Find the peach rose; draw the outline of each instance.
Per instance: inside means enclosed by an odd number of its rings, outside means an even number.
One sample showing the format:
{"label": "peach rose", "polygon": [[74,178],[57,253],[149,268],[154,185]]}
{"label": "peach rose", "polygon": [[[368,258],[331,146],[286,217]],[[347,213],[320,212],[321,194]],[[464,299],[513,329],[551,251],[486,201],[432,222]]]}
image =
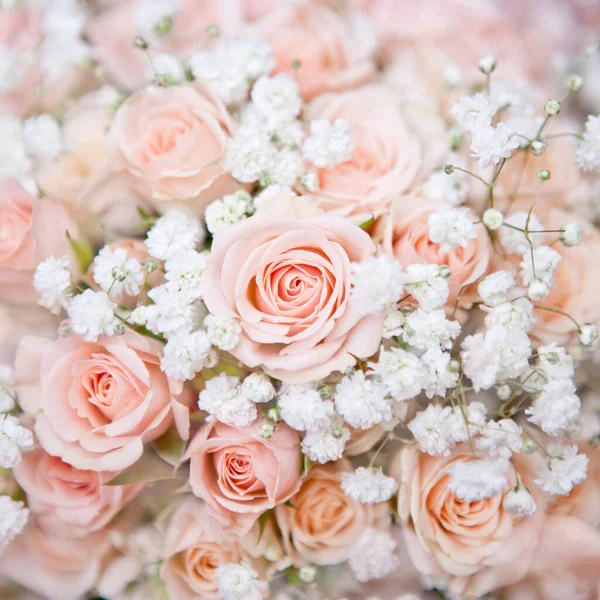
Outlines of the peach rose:
{"label": "peach rose", "polygon": [[9,551],[3,553],[0,557],[0,574],[12,580],[48,600],[80,600],[94,586],[114,551],[110,541],[110,532],[106,530],[79,539],[65,538],[44,531],[34,523],[30,523],[22,534],[16,537],[11,543]]}
{"label": "peach rose", "polygon": [[[367,357],[376,352],[381,338],[383,323],[383,314],[364,316],[358,312],[350,301],[350,265],[353,260],[358,262],[374,255],[376,248],[366,232],[341,217],[323,214],[309,206],[310,199],[302,197],[298,203],[304,206],[303,212],[293,215],[260,210],[256,215],[229,228],[215,237],[202,282],[204,303],[212,314],[232,316],[239,320],[242,330],[239,343],[230,352],[250,368],[261,366],[272,376],[290,383],[306,382],[324,377],[334,371],[341,371],[355,363],[355,356]],[[281,194],[274,203],[275,207],[293,201]]]}
{"label": "peach rose", "polygon": [[295,564],[299,566],[308,562],[320,565],[338,564],[346,561],[353,544],[367,527],[381,528],[389,526],[389,510],[386,504],[370,505],[358,503],[346,495],[341,488],[340,473],[351,470],[350,462],[343,460],[335,463],[313,466],[297,494],[291,498],[291,505],[278,505],[275,510],[276,520],[282,534],[284,548],[287,555],[293,558]]}
{"label": "peach rose", "polygon": [[[406,202],[396,202],[390,218],[383,220],[379,234],[382,240],[383,250],[395,257],[402,265],[419,264],[435,264],[448,266],[451,272],[449,281],[450,291],[447,306],[452,307],[461,288],[467,284],[475,282],[490,270],[491,254],[491,245],[485,229],[481,224],[477,226],[477,237],[469,241],[466,248],[458,248],[446,254],[441,253],[440,246],[430,241],[428,222],[429,216],[439,209],[439,205],[415,199],[415,203],[421,204],[420,208],[406,209]],[[461,295],[463,307],[476,297],[476,285],[465,289]]]}
{"label": "peach rose", "polygon": [[299,489],[301,461],[298,433],[282,423],[270,439],[260,437],[259,428],[262,423],[260,419],[246,427],[237,428],[214,422],[205,424],[192,440],[186,454],[186,459],[190,459],[190,484],[195,495],[205,501],[210,515],[224,526],[242,534],[247,533],[261,514],[288,499]]}
{"label": "peach rose", "polygon": [[15,478],[27,495],[27,507],[35,514],[38,522],[44,530],[66,537],[83,537],[106,526],[128,501],[141,491],[143,485],[108,486],[103,485],[118,474],[114,472],[100,472],[79,470],[40,449],[36,449],[23,455],[22,460],[14,470]]}
{"label": "peach rose", "polygon": [[136,462],[142,454],[144,443],[155,439],[167,431],[174,419],[181,436],[186,438],[189,425],[189,392],[167,378],[160,369],[161,343],[127,329],[121,336],[99,338],[95,343],[86,342],[76,335],[53,341],[28,336],[21,342],[16,359],[16,385],[23,408],[36,414],[35,432],[42,447],[49,453],[81,470],[104,471],[119,471]]}
{"label": "peach rose", "polygon": [[[373,78],[375,74],[375,64],[361,48],[360,40],[353,38],[349,23],[333,10],[316,2],[302,2],[300,3],[283,3],[249,27],[250,35],[270,43],[276,64],[275,73],[291,73],[297,78],[303,97],[309,99],[319,94],[329,91],[341,91],[355,87]],[[300,66],[296,71],[292,66],[295,61],[299,61]]]}
{"label": "peach rose", "polygon": [[177,509],[172,517],[166,534],[165,547],[166,559],[163,563],[160,574],[165,583],[169,596],[178,600],[194,600],[198,598],[215,599],[219,598],[215,572],[219,566],[231,562],[238,563],[243,560],[250,563],[255,570],[259,565],[242,546],[244,542],[256,545],[257,535],[249,535],[240,539],[226,532],[217,522],[210,518],[206,505],[195,499],[186,499]]}
{"label": "peach rose", "polygon": [[220,164],[233,124],[224,106],[211,94],[199,85],[190,86],[149,87],[129,97],[117,111],[109,137],[110,165],[114,171],[127,173],[142,192],[156,201],[183,200],[195,198],[222,179],[230,179]]}
{"label": "peach rose", "polygon": [[[537,511],[533,516],[514,521],[504,510],[502,505],[504,492],[480,501],[470,503],[460,499],[448,487],[450,476],[446,470],[454,463],[472,460],[469,443],[458,445],[448,457],[434,457],[421,452],[415,443],[404,447],[392,468],[400,485],[398,501],[398,513],[404,525],[404,534],[411,558],[417,569],[424,574],[450,577],[450,592],[469,598],[476,598],[498,588],[521,580],[527,573],[533,559],[544,523],[547,499],[532,482],[543,465],[543,457],[535,455],[513,455],[522,484],[527,486],[537,505]],[[509,485],[514,485],[513,476],[508,473]]]}
{"label": "peach rose", "polygon": [[33,273],[38,264],[52,254],[58,256],[69,254],[70,248],[66,235],[67,230],[73,237],[77,237],[75,226],[64,208],[51,200],[35,198],[28,193],[19,182],[13,179],[7,179],[0,182],[0,277],[0,297],[2,301],[19,305],[36,303],[37,297],[32,284]]}
{"label": "peach rose", "polygon": [[415,130],[417,123],[410,123],[401,110],[399,97],[388,87],[381,85],[370,85],[338,94],[326,94],[315,99],[305,109],[306,120],[326,119],[333,122],[337,119],[343,119],[350,123],[356,144],[351,159],[330,169],[318,169],[319,189],[312,195],[321,201],[320,206],[326,211],[345,216],[369,213],[379,216],[388,209],[393,198],[406,194],[421,178],[423,169],[431,168],[431,163],[441,159],[445,150],[446,143],[440,144],[439,139],[443,139],[444,123],[438,120],[438,142],[424,143]]}

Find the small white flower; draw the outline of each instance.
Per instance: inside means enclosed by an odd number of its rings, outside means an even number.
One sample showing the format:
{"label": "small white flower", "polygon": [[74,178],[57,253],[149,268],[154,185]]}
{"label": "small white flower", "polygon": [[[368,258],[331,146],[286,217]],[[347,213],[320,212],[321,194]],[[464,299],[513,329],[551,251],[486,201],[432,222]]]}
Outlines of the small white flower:
{"label": "small white flower", "polygon": [[534,402],[532,406],[525,411],[529,421],[539,426],[542,430],[550,435],[558,435],[563,432],[577,420],[582,406],[579,397],[575,394],[576,389],[572,379],[557,379],[549,381],[543,388],[541,392]]}
{"label": "small white flower", "polygon": [[204,324],[207,328],[208,337],[211,343],[219,349],[227,351],[233,349],[238,343],[241,332],[241,326],[233,317],[208,315],[204,320]]}
{"label": "small white flower", "polygon": [[29,118],[23,122],[23,132],[25,148],[29,156],[41,161],[53,161],[58,157],[62,149],[62,143],[60,126],[54,117],[48,114],[43,114]]}
{"label": "small white flower", "polygon": [[39,296],[38,304],[54,313],[58,313],[61,307],[65,305],[67,297],[71,290],[71,283],[70,260],[68,256],[58,257],[51,256],[38,265],[34,274],[33,281],[34,288]]}
{"label": "small white flower", "polygon": [[286,148],[275,154],[267,173],[267,178],[271,183],[290,187],[295,185],[304,171],[304,161],[301,155],[298,151]]}
{"label": "small white flower", "polygon": [[413,264],[406,267],[405,284],[406,291],[416,299],[423,310],[428,311],[432,310],[441,306],[447,301],[449,294],[449,287],[445,272],[439,265],[431,264]]}
{"label": "small white flower", "polygon": [[391,348],[387,351],[382,348],[377,362],[369,362],[368,366],[372,369],[368,372],[375,376],[385,386],[392,397],[397,401],[402,401],[410,399],[418,395],[426,384],[427,374],[419,358],[415,355],[400,348]]}
{"label": "small white flower", "polygon": [[504,221],[504,215],[499,211],[493,208],[489,208],[483,213],[482,220],[485,226],[491,231],[496,231],[503,225]]}
{"label": "small white flower", "polygon": [[579,167],[584,171],[592,171],[600,166],[600,116],[595,116],[589,115],[585,127],[585,131],[583,135],[583,139],[578,145],[576,156]]}
{"label": "small white flower", "polygon": [[533,253],[529,252],[524,254],[521,264],[521,276],[525,285],[532,283],[535,279],[539,279],[551,287],[555,283],[554,278],[554,274],[562,258],[559,253],[548,246],[539,246],[533,250]]}
{"label": "small white flower", "polygon": [[191,330],[197,315],[197,308],[188,302],[184,295],[178,292],[175,286],[169,282],[153,289],[148,292],[148,296],[155,304],[137,308],[143,309],[137,313],[148,329],[157,334],[163,334],[167,337],[176,333]]}
{"label": "small white flower", "polygon": [[227,563],[217,567],[215,572],[219,594],[223,600],[260,600],[264,597],[264,593],[268,588],[268,584],[258,578],[258,573],[247,565],[232,563]]}
{"label": "small white flower", "polygon": [[491,74],[495,70],[497,62],[496,61],[496,57],[493,55],[487,55],[479,60],[478,65],[479,70],[483,73],[487,75]]}
{"label": "small white flower", "polygon": [[455,443],[464,442],[474,437],[485,429],[487,420],[486,415],[487,411],[484,405],[480,402],[473,402],[464,407],[456,407],[452,410],[452,414],[449,421],[449,435]]}
{"label": "small white flower", "polygon": [[450,370],[450,354],[442,351],[440,348],[433,347],[426,351],[421,358],[426,374],[426,383],[424,387],[425,393],[429,399],[436,395],[445,396],[447,389],[456,386],[458,379],[458,374]]}
{"label": "small white flower", "polygon": [[208,421],[215,419],[223,423],[239,427],[245,427],[254,421],[257,416],[256,405],[243,395],[240,387],[238,378],[221,373],[218,376],[206,381],[205,388],[200,394],[198,405],[199,409],[209,413]]}
{"label": "small white flower", "polygon": [[587,346],[593,346],[597,342],[599,335],[598,328],[595,324],[586,323],[581,326],[579,333],[579,340],[582,345]]}
{"label": "small white flower", "polygon": [[366,529],[352,545],[348,559],[348,563],[358,581],[363,582],[386,577],[398,567],[399,561],[394,552],[397,545],[390,533],[386,531],[380,531],[371,527]]}
{"label": "small white flower", "polygon": [[257,127],[243,125],[238,129],[233,138],[229,140],[223,162],[223,168],[232,174],[235,179],[241,182],[248,183],[257,181],[267,174],[269,168],[275,156],[276,150],[265,131]]}
{"label": "small white flower", "polygon": [[29,430],[21,426],[19,420],[14,416],[4,414],[0,416],[0,466],[4,469],[11,469],[20,463],[22,453],[33,449],[33,435]]}
{"label": "small white flower", "polygon": [[535,302],[544,301],[550,294],[550,286],[545,282],[540,279],[535,278],[530,284],[527,290],[527,294],[529,298]]}
{"label": "small white flower", "polygon": [[311,460],[323,464],[340,459],[342,457],[345,445],[350,438],[350,432],[347,428],[343,427],[343,420],[339,417],[332,418],[328,425],[319,429],[307,432],[301,444],[301,451]]}
{"label": "small white flower", "polygon": [[452,409],[449,407],[443,407],[439,405],[429,404],[425,410],[418,413],[412,421],[408,424],[408,428],[416,439],[422,451],[433,456],[449,455],[454,443],[451,433],[452,419]]}
{"label": "small white flower", "polygon": [[14,501],[7,495],[1,495],[0,500],[0,550],[5,547],[18,535],[23,531],[27,522],[29,515],[29,510],[25,508],[23,502],[18,502]]}
{"label": "small white flower", "polygon": [[572,356],[568,355],[563,347],[559,347],[556,343],[549,344],[551,345],[539,347],[537,351],[538,357],[536,368],[542,371],[547,381],[558,379],[572,379],[575,374]]}
{"label": "small white flower", "polygon": [[158,85],[173,85],[181,83],[185,80],[185,70],[183,64],[177,57],[167,53],[159,53],[152,56],[152,62],[148,67],[146,72],[148,80]]}
{"label": "small white flower", "polygon": [[281,412],[281,418],[291,427],[299,431],[307,431],[318,430],[328,427],[335,413],[333,402],[326,400],[322,400],[318,391],[311,387],[300,385],[289,385],[281,393],[278,400],[278,405]]}
{"label": "small white flower", "polygon": [[549,460],[547,468],[540,472],[535,482],[543,491],[553,495],[569,495],[574,486],[582,482],[586,479],[587,475],[589,460],[585,454],[578,454],[578,446],[549,445],[548,451],[553,457]]}
{"label": "small white flower", "polygon": [[351,298],[356,308],[363,314],[372,314],[381,311],[386,304],[397,302],[400,298],[403,290],[403,281],[404,277],[401,266],[394,258],[386,254],[375,257],[371,257],[359,263],[352,263],[352,285]]}
{"label": "small white flower", "polygon": [[345,472],[340,475],[341,487],[345,494],[358,502],[368,504],[373,504],[389,500],[398,489],[398,485],[394,479],[383,474],[382,469],[359,467],[353,472],[349,473]]}
{"label": "small white flower", "polygon": [[[543,244],[545,237],[545,233],[540,233],[544,228],[543,226],[534,214],[530,214],[524,211],[518,211],[505,219],[505,224],[530,232],[538,232],[527,234],[533,248]],[[502,246],[505,251],[511,254],[524,254],[530,252],[530,245],[524,231],[505,226],[500,229],[500,241]]]}
{"label": "small white flower", "polygon": [[90,59],[92,54],[91,47],[78,37],[72,37],[59,34],[55,34],[51,36],[46,37],[40,48],[40,65],[46,79],[47,85],[56,85],[56,81],[74,68],[79,69],[83,67]]}
{"label": "small white flower", "polygon": [[300,95],[299,85],[296,80],[286,73],[283,73],[270,77],[262,75],[255,83],[252,90],[251,97],[253,103],[260,112],[270,121],[280,122],[281,121],[291,121],[299,115],[302,108],[302,99]]}
{"label": "small white flower", "polygon": [[580,225],[576,221],[571,221],[564,226],[560,235],[561,240],[565,246],[570,247],[575,246],[581,243],[583,239],[583,233]]}
{"label": "small white flower", "polygon": [[429,239],[433,242],[440,245],[440,250],[444,255],[458,247],[466,248],[471,239],[475,239],[477,235],[474,224],[468,216],[470,209],[454,209],[446,207],[442,207],[436,212],[430,215],[428,220],[429,234]]}
{"label": "small white flower", "polygon": [[392,418],[392,411],[391,400],[387,399],[388,390],[383,384],[367,379],[363,371],[356,371],[350,377],[345,375],[337,385],[334,398],[336,411],[349,424],[354,428],[369,429],[375,425]]}
{"label": "small white flower", "polygon": [[518,136],[514,135],[514,130],[505,123],[501,122],[495,127],[488,126],[480,128],[473,131],[472,142],[470,148],[473,153],[472,156],[478,158],[480,167],[487,167],[492,165],[496,165],[503,159],[509,158],[514,150],[519,147],[520,142]]}
{"label": "small white flower", "polygon": [[496,460],[477,460],[465,462],[456,462],[447,469],[451,476],[447,487],[460,498],[468,502],[475,502],[492,497],[502,492],[507,484],[506,475],[509,463],[506,459],[501,458]]}
{"label": "small white flower", "polygon": [[174,257],[165,263],[165,278],[169,283],[180,295],[185,301],[192,302],[201,297],[201,277],[206,267],[208,259],[208,254],[204,252],[199,253],[193,250],[183,250]]}
{"label": "small white flower", "polygon": [[391,303],[385,305],[385,314],[383,338],[388,339],[401,335],[406,320],[404,315],[400,309],[397,303]]}
{"label": "small white flower", "polygon": [[485,277],[478,285],[478,294],[487,306],[494,307],[504,303],[508,301],[510,292],[514,289],[516,283],[512,275],[506,271],[500,270]]}
{"label": "small white flower", "polygon": [[521,436],[522,432],[522,428],[512,420],[508,419],[503,419],[497,422],[490,421],[485,428],[480,431],[481,435],[476,442],[477,448],[489,450],[490,456],[500,456],[498,457],[509,459],[513,453],[518,453],[522,450],[523,442]]}
{"label": "small white flower", "polygon": [[250,401],[257,403],[266,403],[272,400],[275,396],[275,389],[268,376],[261,372],[254,372],[247,376],[242,383],[242,392]]}
{"label": "small white flower", "polygon": [[104,246],[95,258],[93,265],[93,276],[94,280],[101,288],[105,292],[111,296],[118,299],[124,294],[131,296],[135,296],[140,292],[140,287],[144,281],[144,272],[142,266],[136,259],[128,258],[127,253],[123,248],[118,248],[111,250],[108,246]]}
{"label": "small white flower", "polygon": [[111,301],[105,292],[101,291],[97,292],[88,289],[73,298],[68,308],[68,312],[71,322],[71,328],[76,333],[83,336],[84,340],[90,342],[96,341],[100,335],[105,335],[110,336],[114,335],[118,321],[114,313],[117,305]]}
{"label": "small white flower", "polygon": [[350,159],[355,147],[355,139],[352,134],[350,124],[342,119],[337,119],[334,123],[324,120],[312,120],[310,126],[311,136],[304,141],[303,151],[305,158],[320,168],[331,168]]}
{"label": "small white flower", "polygon": [[511,302],[505,302],[492,308],[484,306],[480,307],[488,314],[485,320],[486,326],[490,328],[496,325],[501,325],[510,329],[519,329],[525,331],[529,331],[533,323],[533,305],[525,298],[519,298]]}
{"label": "small white flower", "polygon": [[537,506],[532,496],[525,486],[520,485],[508,491],[503,500],[503,508],[507,513],[520,519],[529,516],[533,516],[537,510]]}
{"label": "small white flower", "polygon": [[198,331],[191,333],[180,333],[170,337],[165,346],[163,352],[163,356],[161,360],[161,368],[170,378],[181,381],[190,380],[194,378],[195,374],[203,369],[207,360],[211,347],[207,334],[203,331]]}
{"label": "small white flower", "polygon": [[198,218],[182,211],[169,211],[156,221],[155,225],[148,233],[145,243],[150,255],[156,258],[164,260],[170,260],[183,250],[194,250],[202,238],[202,227]]}
{"label": "small white flower", "polygon": [[462,130],[472,132],[481,128],[491,126],[493,117],[499,108],[491,97],[482,93],[477,93],[472,96],[462,96],[459,101],[452,104],[450,112]]}
{"label": "small white flower", "polygon": [[73,36],[78,36],[81,34],[85,24],[85,13],[76,0],[50,0],[47,6],[43,12],[42,29],[45,35],[59,34]]}
{"label": "small white flower", "polygon": [[212,202],[206,207],[205,214],[205,218],[207,229],[214,235],[243,220],[249,216],[252,200],[251,196],[245,191],[241,190],[233,194],[226,195],[221,199],[216,200]]}
{"label": "small white flower", "polygon": [[446,314],[444,310],[435,310],[430,312],[426,312],[420,308],[406,317],[406,324],[402,336],[405,342],[415,348],[423,350],[436,346],[447,349],[452,348],[452,341],[460,334],[461,328],[457,320],[446,320]]}

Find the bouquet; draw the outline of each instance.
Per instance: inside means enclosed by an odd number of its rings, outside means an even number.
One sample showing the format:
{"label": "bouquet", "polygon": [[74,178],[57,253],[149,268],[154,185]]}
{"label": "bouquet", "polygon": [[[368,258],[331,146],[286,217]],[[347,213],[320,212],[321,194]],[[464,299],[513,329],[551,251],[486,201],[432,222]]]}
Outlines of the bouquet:
{"label": "bouquet", "polygon": [[600,183],[600,52],[595,44],[600,12],[593,2],[441,0],[6,0],[0,3],[0,319],[0,595],[4,598],[139,600],[497,599],[518,600],[598,600],[600,592],[600,382],[597,373]]}

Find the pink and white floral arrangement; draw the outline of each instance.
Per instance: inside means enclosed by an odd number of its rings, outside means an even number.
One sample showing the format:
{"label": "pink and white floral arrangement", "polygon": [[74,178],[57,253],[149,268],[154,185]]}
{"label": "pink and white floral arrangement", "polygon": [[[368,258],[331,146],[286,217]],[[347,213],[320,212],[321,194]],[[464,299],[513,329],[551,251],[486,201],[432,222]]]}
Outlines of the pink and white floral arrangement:
{"label": "pink and white floral arrangement", "polygon": [[29,589],[37,598],[130,600],[403,599],[598,600],[600,591],[600,382],[595,349],[600,321],[600,115],[600,52],[593,44],[600,14],[593,2],[438,0],[6,0],[0,3],[0,467],[0,596],[8,599]]}

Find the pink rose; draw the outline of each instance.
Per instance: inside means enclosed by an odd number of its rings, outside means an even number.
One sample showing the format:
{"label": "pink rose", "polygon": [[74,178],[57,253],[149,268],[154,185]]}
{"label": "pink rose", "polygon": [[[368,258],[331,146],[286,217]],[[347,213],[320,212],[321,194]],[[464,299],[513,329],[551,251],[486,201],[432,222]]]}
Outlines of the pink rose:
{"label": "pink rose", "polygon": [[[388,87],[381,85],[370,85],[338,94],[326,94],[315,99],[305,109],[306,120],[326,119],[332,122],[339,118],[345,120],[351,125],[356,144],[351,159],[332,168],[318,170],[319,188],[313,196],[321,201],[320,207],[326,211],[345,216],[368,213],[378,216],[388,209],[393,199],[406,194],[422,177],[422,171],[431,170],[431,163],[442,159],[439,142],[424,143],[425,132],[421,131],[417,123],[411,123],[401,110],[399,97]],[[438,120],[437,126],[438,140],[443,138],[443,122]],[[441,150],[445,152],[445,142]]]}
{"label": "pink rose", "polygon": [[[393,469],[399,482],[398,513],[404,525],[404,534],[412,561],[421,573],[451,578],[449,592],[469,598],[476,598],[500,587],[517,582],[524,577],[533,561],[545,520],[545,509],[548,503],[546,497],[532,481],[544,465],[543,457],[536,455],[513,455],[522,485],[526,486],[534,497],[538,509],[533,516],[514,521],[504,510],[502,503],[505,491],[490,498],[470,503],[458,498],[448,487],[450,476],[447,469],[453,464],[473,460],[469,444],[459,444],[448,457],[434,457],[421,452],[415,443],[403,447]],[[507,475],[509,486],[514,486],[514,476],[511,471]]]}
{"label": "pink rose", "polygon": [[149,87],[129,97],[118,110],[109,136],[110,156],[110,166],[114,171],[127,173],[141,192],[156,201],[183,200],[196,198],[212,186],[220,184],[222,179],[231,180],[220,164],[233,124],[224,106],[204,88],[190,86]]}
{"label": "pink rose", "polygon": [[103,485],[118,474],[114,472],[100,472],[79,470],[40,449],[36,449],[23,455],[22,460],[14,470],[15,478],[27,495],[27,507],[35,514],[38,522],[44,530],[66,537],[83,537],[93,532],[103,529],[123,507],[129,501],[142,489],[143,485],[108,486]]}
{"label": "pink rose", "polygon": [[181,390],[181,385],[170,381],[160,369],[161,343],[127,329],[122,336],[102,337],[95,343],[86,342],[77,336],[69,336],[53,342],[39,338],[28,337],[21,342],[16,361],[16,383],[22,405],[26,411],[36,414],[35,433],[45,451],[82,470],[103,471],[119,471],[136,462],[142,455],[144,444],[157,438],[169,428],[174,420],[182,437],[186,437],[189,424],[188,404],[190,397],[187,389]]}
{"label": "pink rose", "polygon": [[323,565],[339,564],[346,561],[353,544],[368,527],[383,528],[389,526],[389,510],[386,503],[371,505],[358,503],[345,494],[341,488],[340,473],[351,470],[350,462],[343,460],[335,463],[313,466],[298,493],[292,497],[290,506],[280,505],[275,508],[276,519],[283,538],[283,543],[286,554],[292,558],[297,566],[308,563]]}
{"label": "pink rose", "polygon": [[[375,74],[375,64],[361,48],[360,40],[353,38],[349,23],[333,10],[315,2],[294,3],[281,4],[250,27],[250,33],[254,38],[265,40],[271,44],[273,56],[276,62],[275,73],[283,72],[293,74],[298,81],[303,97],[310,99],[319,94],[329,91],[341,91],[355,87],[373,78]],[[300,67],[295,71],[291,65],[297,60]]]}
{"label": "pink rose", "polygon": [[[439,205],[430,203],[423,206],[423,202],[415,199],[415,203],[421,204],[420,208],[408,209],[405,201],[398,202],[393,208],[392,216],[382,223],[380,233],[384,250],[395,257],[402,265],[419,264],[435,264],[447,266],[452,273],[449,280],[450,292],[447,306],[452,308],[462,287],[475,282],[489,271],[491,266],[491,246],[489,238],[483,225],[477,225],[477,237],[469,241],[466,248],[459,247],[446,254],[441,253],[440,245],[430,241],[428,222],[429,216],[439,209]],[[464,289],[461,295],[461,306],[465,307],[476,298],[476,285]]]}
{"label": "pink rose", "polygon": [[[142,0],[121,0],[89,19],[86,33],[96,50],[98,60],[107,71],[111,79],[126,90],[134,90],[141,87],[147,81],[148,59],[143,52],[133,46],[132,42],[137,35],[148,35],[137,30],[135,24],[135,13]],[[152,51],[166,52],[186,59],[192,52],[207,45],[211,40],[207,31],[210,26],[218,27],[220,34],[226,37],[237,36],[241,26],[242,15],[238,0],[179,0],[179,10],[174,14],[172,31],[161,39],[150,40]]]}
{"label": "pink rose", "polygon": [[0,300],[18,305],[33,304],[38,300],[31,282],[37,264],[51,255],[61,256],[69,253],[70,249],[66,234],[67,230],[73,237],[77,237],[75,226],[64,208],[55,202],[45,199],[34,198],[15,179],[7,179],[0,182],[0,228],[2,232],[0,239]]}
{"label": "pink rose", "polygon": [[186,454],[190,461],[190,483],[194,494],[205,501],[210,515],[227,528],[231,528],[240,534],[247,533],[261,514],[286,501],[296,492],[300,484],[301,455],[299,449],[299,438],[297,432],[282,423],[270,439],[260,437],[259,428],[263,421],[257,420],[251,425],[241,428],[230,427],[219,422],[206,423],[192,440]]}
{"label": "pink rose", "polygon": [[0,558],[0,573],[15,582],[49,600],[80,600],[96,583],[114,552],[110,539],[110,532],[106,530],[79,539],[65,538],[46,532],[34,523],[30,523],[24,532],[13,540],[8,551],[4,552]]}
{"label": "pink rose", "polygon": [[[341,371],[355,363],[355,356],[367,357],[376,352],[380,342],[383,324],[383,314],[364,316],[358,312],[350,301],[350,267],[352,261],[361,261],[375,254],[376,248],[366,232],[341,217],[321,214],[309,208],[309,200],[303,196],[300,203],[306,206],[305,212],[294,217],[261,210],[254,216],[229,228],[215,237],[207,267],[202,278],[203,298],[211,314],[231,316],[239,320],[242,330],[239,342],[231,353],[249,367],[261,366],[272,376],[290,383],[305,382],[325,377],[333,371]],[[286,200],[283,193],[273,204],[284,204]]]}
{"label": "pink rose", "polygon": [[[255,558],[256,554],[255,549],[260,546],[264,547],[265,530],[258,543],[259,529],[241,538],[233,536],[221,527],[219,523],[210,518],[206,505],[195,499],[188,497],[176,510],[170,521],[165,540],[165,560],[162,565],[160,574],[166,585],[167,591],[170,597],[179,600],[195,600],[199,598],[214,599],[219,598],[216,576],[216,571],[219,566],[229,563],[247,562],[255,569],[261,569]],[[244,549],[244,544],[253,551],[252,555]]]}

